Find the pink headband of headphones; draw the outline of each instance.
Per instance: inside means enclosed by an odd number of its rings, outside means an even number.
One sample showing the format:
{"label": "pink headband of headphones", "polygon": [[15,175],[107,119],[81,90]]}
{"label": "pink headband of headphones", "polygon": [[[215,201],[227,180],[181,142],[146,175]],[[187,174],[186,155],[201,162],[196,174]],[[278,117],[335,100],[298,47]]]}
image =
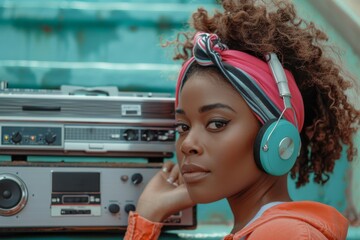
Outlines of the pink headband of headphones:
{"label": "pink headband of headphones", "polygon": [[[222,44],[216,34],[211,34],[199,32],[194,37],[193,57],[185,62],[180,71],[176,88],[176,106],[177,108],[181,90],[187,78],[187,73],[194,62],[202,66],[217,66],[220,71],[225,77],[241,95],[253,111],[256,116],[263,124],[269,120],[279,118],[285,107],[284,100],[280,95],[277,84],[267,63],[260,59],[241,51],[233,50],[229,50],[226,45]],[[287,110],[283,113],[283,117],[298,127],[300,133],[304,123],[304,110],[303,99],[292,74],[288,70],[284,69],[291,95],[290,101],[293,110]]]}

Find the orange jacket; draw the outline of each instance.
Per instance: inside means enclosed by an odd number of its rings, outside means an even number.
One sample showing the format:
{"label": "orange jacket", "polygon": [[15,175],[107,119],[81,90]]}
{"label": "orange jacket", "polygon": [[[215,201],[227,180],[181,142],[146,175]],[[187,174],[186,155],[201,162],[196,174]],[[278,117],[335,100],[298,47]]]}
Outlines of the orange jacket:
{"label": "orange jacket", "polygon": [[142,217],[136,213],[132,212],[130,212],[128,220],[128,225],[124,240],[155,240],[159,237],[163,224],[161,223],[152,222]]}
{"label": "orange jacket", "polygon": [[[265,240],[269,239],[286,240],[345,240],[347,235],[348,225],[347,219],[340,214],[336,209],[327,205],[315,202],[305,201],[293,202],[279,204],[268,209],[256,220],[235,234],[230,234],[224,237],[224,240],[238,240],[242,239],[251,240]],[[157,240],[160,234],[162,223],[154,223],[147,220],[135,213],[131,213],[129,217],[129,222],[126,234],[124,240]]]}

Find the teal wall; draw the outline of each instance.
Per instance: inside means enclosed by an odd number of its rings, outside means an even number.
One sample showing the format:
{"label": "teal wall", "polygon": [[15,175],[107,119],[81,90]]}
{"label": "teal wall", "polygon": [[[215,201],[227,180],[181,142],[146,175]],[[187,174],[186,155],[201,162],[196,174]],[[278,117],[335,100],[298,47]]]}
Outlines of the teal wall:
{"label": "teal wall", "polygon": [[[76,85],[88,87],[101,86],[117,86],[120,90],[164,92],[173,93],[179,64],[171,60],[172,49],[163,49],[160,43],[174,36],[177,31],[184,29],[191,13],[201,4],[213,10],[215,0],[139,0],[135,1],[93,0],[72,1],[68,0],[0,0],[0,81],[7,81],[10,88],[58,88],[62,85]],[[290,181],[289,190],[294,199],[308,199],[327,203],[342,211],[346,208],[345,190],[347,186],[347,171],[349,166],[344,156],[339,161],[329,183],[322,187],[312,183],[302,189],[295,189],[294,183]],[[345,67],[356,76],[360,76],[359,57],[352,50],[348,43],[334,30],[311,4],[311,0],[295,0],[299,12],[308,19],[317,22],[329,35],[332,43],[338,45],[343,55]],[[206,205],[199,205],[198,210],[199,223],[204,225],[217,223],[220,228],[202,228],[198,231],[210,232],[214,236],[228,231],[232,220],[230,211],[224,200]],[[356,236],[356,229],[352,229],[352,236]],[[352,240],[357,238],[349,236]]]}

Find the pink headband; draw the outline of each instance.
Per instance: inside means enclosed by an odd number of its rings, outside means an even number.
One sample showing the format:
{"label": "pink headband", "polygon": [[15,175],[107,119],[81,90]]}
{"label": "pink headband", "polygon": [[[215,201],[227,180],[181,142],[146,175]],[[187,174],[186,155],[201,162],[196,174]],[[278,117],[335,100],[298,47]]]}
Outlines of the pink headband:
{"label": "pink headband", "polygon": [[[271,119],[278,119],[285,107],[283,98],[280,96],[276,81],[273,77],[271,70],[266,62],[244,52],[233,50],[229,50],[226,45],[222,44],[216,34],[209,34],[200,32],[195,35],[194,39],[193,56],[189,60],[185,62],[180,71],[176,88],[176,107],[178,104],[181,89],[187,79],[186,75],[194,62],[202,66],[217,66],[220,71],[224,76],[242,96],[259,120],[264,123]],[[290,101],[294,112],[290,110],[284,112],[283,117],[297,126],[300,133],[304,123],[304,107],[302,97],[293,76],[289,71],[284,69],[288,84],[289,89],[292,96]],[[294,115],[295,111],[296,121]]]}

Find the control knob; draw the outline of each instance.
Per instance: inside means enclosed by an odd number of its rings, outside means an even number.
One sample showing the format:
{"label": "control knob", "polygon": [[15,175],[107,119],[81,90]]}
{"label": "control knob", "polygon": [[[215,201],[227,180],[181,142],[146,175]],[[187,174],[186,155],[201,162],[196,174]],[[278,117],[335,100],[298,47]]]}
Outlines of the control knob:
{"label": "control knob", "polygon": [[135,211],[136,209],[135,205],[131,204],[126,204],[124,209],[126,213],[130,213],[130,211]]}
{"label": "control knob", "polygon": [[131,129],[127,129],[123,134],[123,138],[128,141],[134,141],[138,140],[138,135],[137,130]]}
{"label": "control knob", "polygon": [[145,141],[153,141],[157,140],[157,135],[155,131],[151,130],[147,130],[143,132],[142,135],[142,140]]}
{"label": "control knob", "polygon": [[137,185],[141,183],[143,179],[142,175],[140,173],[136,173],[132,175],[131,180],[133,183],[133,184]]}
{"label": "control knob", "polygon": [[56,134],[49,132],[51,133],[47,133],[45,137],[45,141],[47,144],[51,144],[55,142],[56,138]]}
{"label": "control knob", "polygon": [[108,208],[109,212],[113,213],[114,214],[118,213],[120,210],[120,206],[117,204],[113,204],[115,203],[111,204],[110,204]]}
{"label": "control knob", "polygon": [[22,136],[20,132],[15,132],[17,133],[13,134],[11,138],[14,144],[15,143],[16,144],[21,142],[22,138]]}

